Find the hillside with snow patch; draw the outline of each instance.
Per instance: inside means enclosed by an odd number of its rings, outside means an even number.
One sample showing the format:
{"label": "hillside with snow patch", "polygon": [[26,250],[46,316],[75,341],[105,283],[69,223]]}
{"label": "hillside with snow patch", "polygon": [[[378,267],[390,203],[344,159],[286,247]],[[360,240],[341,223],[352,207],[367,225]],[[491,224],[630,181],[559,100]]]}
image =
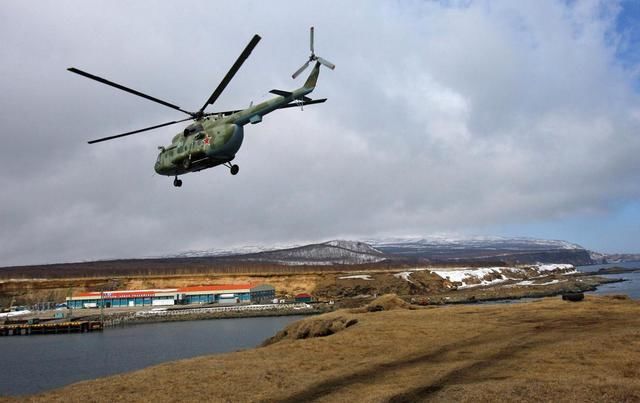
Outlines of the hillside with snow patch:
{"label": "hillside with snow patch", "polygon": [[335,240],[318,244],[314,244],[293,248],[262,252],[254,254],[245,255],[241,257],[244,260],[286,264],[293,265],[319,265],[342,264],[356,264],[375,263],[383,261],[387,259],[386,255],[367,244],[362,242],[352,241]]}

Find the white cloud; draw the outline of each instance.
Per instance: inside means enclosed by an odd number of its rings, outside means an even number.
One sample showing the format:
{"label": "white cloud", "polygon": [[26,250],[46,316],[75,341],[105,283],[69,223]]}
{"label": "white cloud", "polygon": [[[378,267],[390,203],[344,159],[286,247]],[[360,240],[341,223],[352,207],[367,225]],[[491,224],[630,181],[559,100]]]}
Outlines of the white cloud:
{"label": "white cloud", "polygon": [[[620,8],[610,2],[498,1],[449,3],[423,2],[366,2],[278,3],[248,2],[213,4],[207,2],[126,4],[70,2],[40,3],[37,11],[23,2],[6,3],[0,13],[0,35],[4,42],[0,107],[4,146],[2,150],[0,256],[8,264],[147,255],[203,247],[325,239],[345,235],[359,236],[464,231],[489,225],[564,217],[580,212],[602,210],[619,201],[640,197],[638,128],[640,102],[631,85],[637,65],[623,67],[615,57],[617,38],[613,23]],[[199,108],[255,31],[264,38],[215,106],[220,109],[239,108],[263,97],[270,88],[292,89],[303,80],[291,81],[289,75],[308,57],[307,26],[316,25],[316,52],[337,64],[336,71],[322,70],[315,97],[329,97],[327,104],[273,113],[261,125],[245,127],[245,143],[237,158],[242,172],[233,178],[222,168],[185,176],[183,189],[173,189],[170,179],[152,175],[157,145],[167,143],[178,127],[88,147],[84,141],[177,118],[175,112],[65,72],[71,64],[191,109]]]}

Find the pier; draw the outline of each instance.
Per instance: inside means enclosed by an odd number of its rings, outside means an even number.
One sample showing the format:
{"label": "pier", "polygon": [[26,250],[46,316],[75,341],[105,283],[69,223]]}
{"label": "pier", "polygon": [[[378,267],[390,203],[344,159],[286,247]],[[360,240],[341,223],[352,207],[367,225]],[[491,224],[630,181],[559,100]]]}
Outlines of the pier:
{"label": "pier", "polygon": [[0,336],[18,336],[44,334],[82,333],[88,332],[99,331],[103,331],[103,323],[100,321],[71,321],[67,322],[49,323],[25,324],[10,324],[0,325]]}

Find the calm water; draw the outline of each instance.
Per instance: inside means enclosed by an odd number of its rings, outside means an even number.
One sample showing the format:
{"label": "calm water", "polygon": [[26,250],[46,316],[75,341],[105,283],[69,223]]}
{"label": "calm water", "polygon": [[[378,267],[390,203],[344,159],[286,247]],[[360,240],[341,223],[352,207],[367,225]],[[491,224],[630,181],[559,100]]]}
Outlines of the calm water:
{"label": "calm water", "polygon": [[138,369],[163,362],[209,354],[227,352],[256,346],[291,322],[302,318],[302,316],[225,319],[145,324],[119,328],[107,329],[103,332],[59,335],[13,336],[0,338],[0,358],[3,368],[0,374],[0,395],[14,395],[36,393],[80,381]]}
{"label": "calm water", "polygon": [[[606,278],[623,279],[628,281],[601,285],[594,291],[585,294],[625,294],[634,299],[640,299],[640,272],[620,274],[600,275]],[[575,267],[578,271],[586,273],[596,272],[602,268],[620,267],[627,268],[640,268],[640,262],[626,262],[628,263],[607,264],[599,265],[579,266]],[[478,304],[483,305],[522,303],[538,300],[541,298],[523,298],[513,300],[507,299],[503,300],[478,302]]]}
{"label": "calm water", "polygon": [[[602,277],[613,278],[620,278],[628,281],[616,283],[606,284],[598,287],[597,291],[590,292],[590,294],[625,294],[634,299],[640,299],[640,271],[631,273],[619,274],[602,275]],[[620,267],[629,268],[640,268],[640,262],[629,262],[625,263],[620,263],[600,265],[582,266],[576,268],[582,272],[596,272],[602,268]]]}

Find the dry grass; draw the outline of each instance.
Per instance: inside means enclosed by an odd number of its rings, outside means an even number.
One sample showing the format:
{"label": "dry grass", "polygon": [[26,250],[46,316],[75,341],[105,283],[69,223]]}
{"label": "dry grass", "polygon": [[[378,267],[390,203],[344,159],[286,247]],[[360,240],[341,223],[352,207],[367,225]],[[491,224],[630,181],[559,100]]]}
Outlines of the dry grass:
{"label": "dry grass", "polygon": [[340,316],[358,319],[357,323],[329,336],[303,339],[285,339],[265,347],[221,355],[208,356],[160,365],[136,372],[80,383],[27,399],[34,401],[178,401],[282,401],[289,402],[322,401],[330,402],[343,401],[465,401],[469,402],[496,401],[640,401],[640,305],[637,301],[589,296],[583,303],[562,302],[559,297],[523,304],[482,306],[457,306],[411,310],[399,309],[362,313],[339,311],[304,321],[326,320]]}

